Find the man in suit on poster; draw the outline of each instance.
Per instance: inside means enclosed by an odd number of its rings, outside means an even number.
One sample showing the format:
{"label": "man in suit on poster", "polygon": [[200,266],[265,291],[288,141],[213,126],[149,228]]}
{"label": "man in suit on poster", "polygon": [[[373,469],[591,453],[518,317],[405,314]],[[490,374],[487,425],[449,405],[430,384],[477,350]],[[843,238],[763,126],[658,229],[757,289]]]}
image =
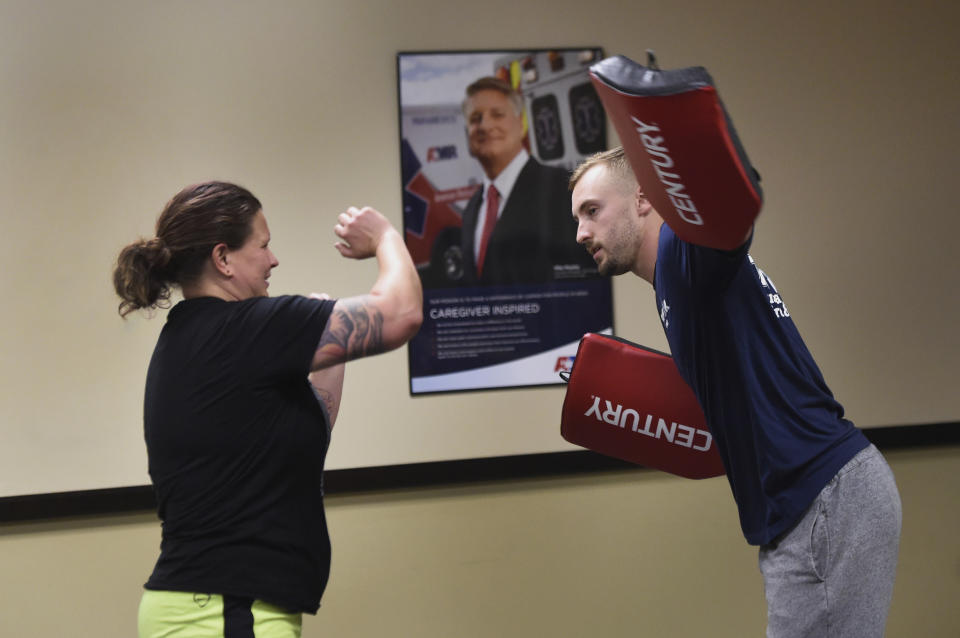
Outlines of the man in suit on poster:
{"label": "man in suit on poster", "polygon": [[478,160],[484,171],[483,185],[474,194],[464,210],[461,237],[463,269],[462,285],[529,284],[596,275],[596,266],[575,242],[576,229],[570,214],[569,172],[561,168],[541,164],[524,149],[523,98],[507,83],[495,77],[482,77],[467,87],[462,109],[467,122],[470,154]]}

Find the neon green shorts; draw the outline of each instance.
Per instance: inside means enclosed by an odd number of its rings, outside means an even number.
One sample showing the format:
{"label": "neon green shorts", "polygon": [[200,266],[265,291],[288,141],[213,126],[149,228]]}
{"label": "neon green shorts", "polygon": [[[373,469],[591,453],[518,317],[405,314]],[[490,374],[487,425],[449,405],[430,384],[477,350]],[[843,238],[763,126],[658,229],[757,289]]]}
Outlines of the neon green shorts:
{"label": "neon green shorts", "polygon": [[138,623],[139,638],[301,638],[302,618],[300,613],[290,612],[271,604],[247,598],[215,594],[145,590],[139,606]]}

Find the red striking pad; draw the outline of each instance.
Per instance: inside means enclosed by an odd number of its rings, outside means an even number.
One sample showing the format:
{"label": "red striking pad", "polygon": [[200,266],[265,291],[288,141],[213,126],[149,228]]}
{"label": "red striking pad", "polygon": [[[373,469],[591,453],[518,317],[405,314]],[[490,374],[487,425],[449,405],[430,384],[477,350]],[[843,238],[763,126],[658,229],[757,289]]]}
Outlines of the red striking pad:
{"label": "red striking pad", "polygon": [[682,378],[670,356],[620,339],[589,332],[581,341],[570,375],[562,412],[561,434],[567,441],[603,454],[658,469],[687,478],[700,479],[723,475],[725,471],[701,409],[692,391]]}
{"label": "red striking pad", "polygon": [[691,243],[724,250],[734,250],[742,244],[761,209],[762,195],[757,175],[750,164],[708,73],[703,67],[696,67],[667,71],[642,66],[621,55],[600,61],[590,68],[591,79],[618,134],[636,176],[649,200],[678,237]]}

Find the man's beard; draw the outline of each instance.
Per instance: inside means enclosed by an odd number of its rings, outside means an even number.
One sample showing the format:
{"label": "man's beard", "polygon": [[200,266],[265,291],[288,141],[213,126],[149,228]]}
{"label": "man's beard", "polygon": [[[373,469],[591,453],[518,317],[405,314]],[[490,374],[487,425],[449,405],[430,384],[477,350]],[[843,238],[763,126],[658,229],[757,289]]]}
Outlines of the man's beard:
{"label": "man's beard", "polygon": [[611,253],[607,252],[607,256],[602,263],[598,265],[598,271],[601,276],[617,276],[625,273],[629,271],[629,266],[622,261],[616,259]]}

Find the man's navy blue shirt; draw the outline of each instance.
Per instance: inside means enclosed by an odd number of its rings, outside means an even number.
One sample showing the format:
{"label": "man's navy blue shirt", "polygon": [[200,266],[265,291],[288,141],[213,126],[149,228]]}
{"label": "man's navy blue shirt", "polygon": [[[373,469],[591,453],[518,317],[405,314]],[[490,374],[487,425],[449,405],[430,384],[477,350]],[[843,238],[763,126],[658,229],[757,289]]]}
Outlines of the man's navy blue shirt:
{"label": "man's navy blue shirt", "polygon": [[844,417],[843,407],[835,400],[799,333],[778,290],[748,254],[750,240],[736,251],[726,252],[682,242],[665,223],[661,228],[654,283],[658,313],[679,372],[695,392],[717,444],[738,508],[743,532],[749,544],[766,545],[795,524],[822,489],[853,456],[869,444],[863,433]]}

